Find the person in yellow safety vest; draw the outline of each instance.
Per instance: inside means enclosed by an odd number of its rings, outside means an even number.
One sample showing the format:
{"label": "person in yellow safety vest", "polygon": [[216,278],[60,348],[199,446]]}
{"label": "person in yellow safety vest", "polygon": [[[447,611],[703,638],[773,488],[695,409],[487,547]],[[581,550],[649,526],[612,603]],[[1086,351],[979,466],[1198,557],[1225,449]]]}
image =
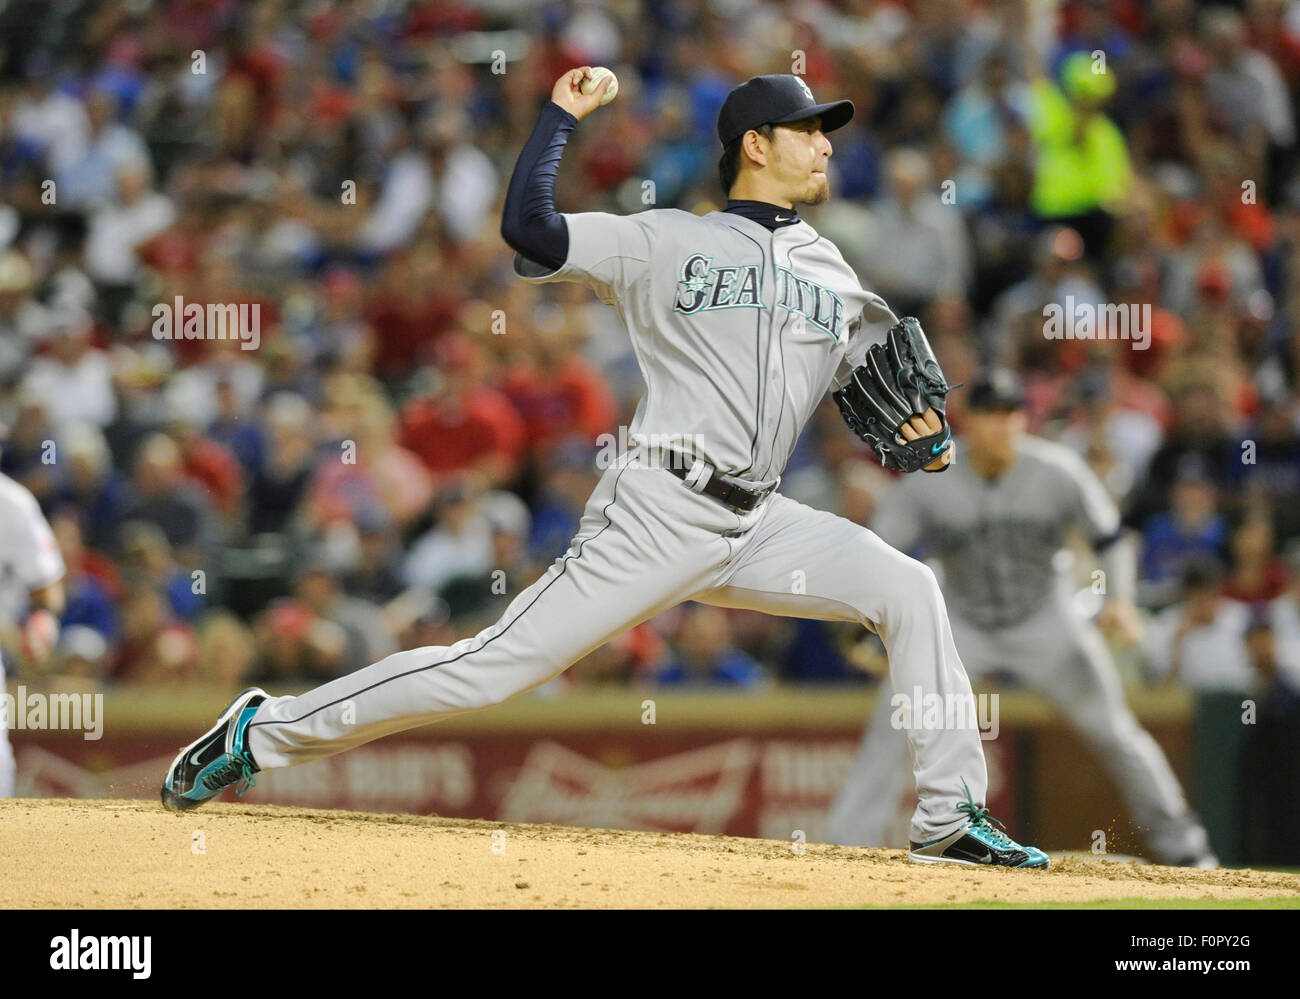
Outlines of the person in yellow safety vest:
{"label": "person in yellow safety vest", "polygon": [[1031,205],[1039,218],[1055,220],[1113,211],[1131,184],[1132,171],[1125,139],[1120,129],[1101,110],[1117,89],[1114,74],[1101,63],[1099,72],[1092,56],[1084,51],[1069,56],[1062,65],[1060,88],[1046,76],[1039,76],[1031,82],[1030,129],[1037,155]]}

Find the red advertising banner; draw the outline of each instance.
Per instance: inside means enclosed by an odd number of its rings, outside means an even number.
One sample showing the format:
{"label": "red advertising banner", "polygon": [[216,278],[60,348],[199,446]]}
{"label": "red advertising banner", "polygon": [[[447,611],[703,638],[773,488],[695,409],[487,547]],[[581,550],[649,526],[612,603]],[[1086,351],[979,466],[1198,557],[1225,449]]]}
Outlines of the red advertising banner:
{"label": "red advertising banner", "polygon": [[[858,730],[775,729],[734,734],[711,731],[658,731],[648,726],[608,732],[489,732],[442,738],[420,733],[390,737],[324,760],[259,774],[246,802],[596,827],[725,834],[790,840],[800,829],[808,841],[824,841],[826,813],[853,759]],[[112,733],[94,742],[35,733],[14,733],[20,796],[101,797],[153,797],[175,750],[172,738],[141,731]],[[1016,738],[1005,725],[998,739],[984,743],[990,778],[988,805],[1011,828],[1016,828]],[[898,802],[894,838],[906,839],[906,824],[916,798],[910,792]]]}

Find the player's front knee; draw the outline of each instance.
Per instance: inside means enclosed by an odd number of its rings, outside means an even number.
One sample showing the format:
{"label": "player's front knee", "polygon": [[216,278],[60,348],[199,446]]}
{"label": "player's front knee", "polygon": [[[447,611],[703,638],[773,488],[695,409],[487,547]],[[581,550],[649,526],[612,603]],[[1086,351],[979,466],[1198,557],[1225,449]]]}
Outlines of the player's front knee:
{"label": "player's front knee", "polygon": [[898,575],[896,586],[896,592],[901,601],[910,606],[931,610],[942,603],[942,595],[936,575],[930,566],[914,558],[905,557],[906,561]]}
{"label": "player's front knee", "polygon": [[927,618],[944,611],[942,594],[934,571],[923,562],[900,554],[882,581],[883,585],[879,592],[882,605],[879,623],[887,628],[910,618],[921,617]]}

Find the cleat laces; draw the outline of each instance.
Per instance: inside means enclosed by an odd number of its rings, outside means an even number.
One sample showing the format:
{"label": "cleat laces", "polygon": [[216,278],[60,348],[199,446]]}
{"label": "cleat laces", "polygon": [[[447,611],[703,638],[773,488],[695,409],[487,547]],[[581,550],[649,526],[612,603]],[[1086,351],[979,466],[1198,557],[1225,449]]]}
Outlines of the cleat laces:
{"label": "cleat laces", "polygon": [[973,829],[979,832],[984,839],[992,845],[1004,849],[1019,849],[1018,845],[1000,830],[1005,828],[1004,824],[991,815],[988,808],[978,805],[974,802],[964,778],[963,785],[968,800],[957,805],[957,810],[966,814],[970,817]]}
{"label": "cleat laces", "polygon": [[235,790],[236,797],[241,797],[252,787],[256,785],[254,768],[240,756],[232,756],[228,761],[212,772],[202,777],[202,782],[207,789],[216,792],[232,784],[237,782]]}

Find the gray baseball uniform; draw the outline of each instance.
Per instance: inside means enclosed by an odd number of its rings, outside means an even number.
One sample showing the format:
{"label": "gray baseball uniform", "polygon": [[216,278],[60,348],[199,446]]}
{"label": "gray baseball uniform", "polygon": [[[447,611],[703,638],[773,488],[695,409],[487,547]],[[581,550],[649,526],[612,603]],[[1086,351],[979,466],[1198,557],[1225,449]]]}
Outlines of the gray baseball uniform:
{"label": "gray baseball uniform", "polygon": [[[1077,528],[1093,543],[1115,536],[1121,515],[1096,476],[1072,450],[1041,438],[1025,436],[1014,464],[999,480],[985,481],[966,462],[928,480],[906,479],[883,497],[872,526],[881,537],[905,552],[929,542],[940,562],[957,646],[972,676],[1006,671],[1053,702],[1095,750],[1120,789],[1129,810],[1160,859],[1175,863],[1210,851],[1205,831],[1192,814],[1161,749],[1137,722],[1126,702],[1118,675],[1100,632],[1072,608],[1069,560],[1063,557],[1069,529]],[[893,845],[888,829],[903,792],[906,739],[890,723],[890,697],[880,696],[849,775],[831,809],[829,838],[842,845]],[[1108,570],[1107,588],[1115,595],[1132,591],[1132,569]]]}
{"label": "gray baseball uniform", "polygon": [[[894,684],[951,698],[971,698],[936,579],[929,567],[892,549],[867,529],[774,492],[743,514],[700,492],[712,474],[756,490],[776,484],[807,419],[833,382],[839,384],[896,318],[880,298],[864,289],[835,246],[802,221],[772,229],[736,213],[713,212],[703,216],[669,208],[624,217],[602,213],[566,214],[570,255],[554,272],[516,255],[515,274],[530,282],[578,281],[619,312],[630,334],[647,387],[629,431],[632,458],[606,469],[587,505],[577,534],[567,552],[513,600],[497,623],[453,645],[404,651],[298,697],[271,698],[261,706],[249,727],[250,750],[260,768],[281,767],[327,756],[382,736],[495,703],[543,684],[610,638],[686,599],[800,617],[857,621],[879,633],[888,651]],[[975,801],[983,801],[987,777],[977,729],[947,728],[910,732],[919,804],[912,821],[912,839],[932,841],[965,825],[963,780]],[[693,461],[687,482],[654,463],[654,439],[679,443]]]}
{"label": "gray baseball uniform", "polygon": [[[64,578],[65,566],[58,545],[37,501],[28,489],[7,476],[0,474],[0,619],[19,626],[29,610],[29,591],[49,586]],[[0,798],[13,795],[15,777],[15,763],[8,737],[8,700],[0,696]],[[0,658],[0,695],[5,693],[5,672]]]}

